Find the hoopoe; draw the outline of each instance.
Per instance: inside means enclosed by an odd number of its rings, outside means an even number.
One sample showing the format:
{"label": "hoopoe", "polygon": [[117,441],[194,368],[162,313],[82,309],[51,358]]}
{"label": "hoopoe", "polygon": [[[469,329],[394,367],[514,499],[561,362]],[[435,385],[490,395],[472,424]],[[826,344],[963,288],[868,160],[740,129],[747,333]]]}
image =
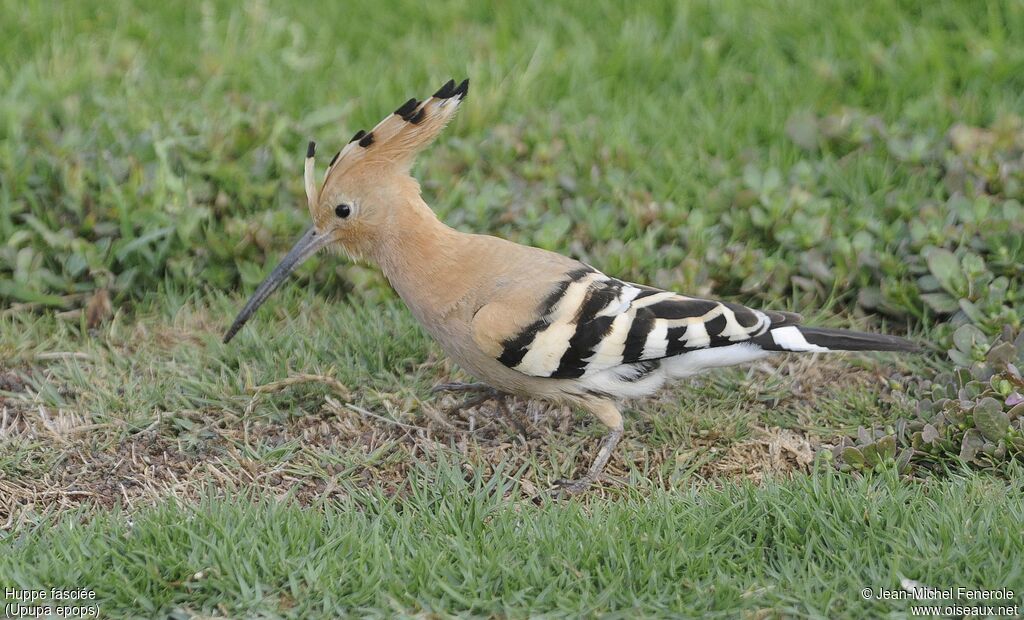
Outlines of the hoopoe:
{"label": "hoopoe", "polygon": [[409,175],[411,164],[451,120],[468,92],[468,79],[457,85],[451,79],[426,101],[409,100],[368,132],[360,131],[332,159],[319,189],[314,179],[315,143],[309,142],[304,171],[305,193],[313,224],[255,292],[224,336],[226,344],[298,265],[325,247],[377,264],[418,321],[461,368],[502,393],[575,405],[595,415],[608,429],[589,471],[579,480],[558,482],[559,489],[568,493],[580,492],[597,479],[624,432],[619,401],[652,395],[666,383],[716,368],[754,361],[776,352],[916,351],[917,345],[898,337],[802,326],[796,313],[751,309],[735,303],[696,298],[615,279],[580,261],[559,254],[494,237],[457,231],[442,223],[421,197],[419,184]]}

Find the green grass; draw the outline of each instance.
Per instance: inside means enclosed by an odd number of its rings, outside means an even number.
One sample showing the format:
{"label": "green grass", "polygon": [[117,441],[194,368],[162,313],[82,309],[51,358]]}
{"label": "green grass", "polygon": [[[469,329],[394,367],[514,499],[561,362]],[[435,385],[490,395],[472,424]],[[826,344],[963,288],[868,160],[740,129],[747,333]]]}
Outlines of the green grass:
{"label": "green grass", "polygon": [[[411,96],[424,97],[449,77],[471,77],[472,88],[458,119],[414,167],[428,201],[448,224],[573,254],[618,277],[775,308],[799,309],[813,323],[906,333],[942,352],[957,325],[974,324],[988,336],[1024,324],[1024,2],[676,2],[563,4],[532,1],[491,6],[472,2],[234,3],[85,2],[56,4],[0,2],[0,586],[95,588],[106,616],[156,616],[174,608],[239,617],[417,614],[532,615],[905,616],[904,603],[864,603],[860,587],[897,587],[901,575],[935,587],[1024,588],[1019,567],[1022,475],[1013,464],[994,476],[962,472],[909,483],[886,473],[853,479],[809,467],[807,456],[845,433],[912,415],[912,402],[890,395],[886,375],[929,378],[950,366],[944,355],[807,358],[718,373],[628,408],[626,437],[598,491],[572,502],[528,501],[587,465],[601,430],[578,412],[516,405],[513,421],[482,408],[449,416],[429,386],[464,376],[422,332],[376,270],[328,254],[308,264],[227,347],[219,339],[247,294],[308,224],[300,175],[305,142],[314,137],[328,154]],[[256,396],[254,389],[299,374],[331,377],[351,394],[314,380]]]}
{"label": "green grass", "polygon": [[[466,480],[456,466],[435,469],[414,469],[403,497],[388,497],[375,492],[358,492],[348,500],[308,510],[269,499],[206,500],[189,507],[171,503],[129,518],[119,513],[93,518],[83,526],[72,521],[26,529],[0,561],[6,584],[28,587],[41,583],[70,584],[95,590],[104,614],[150,616],[169,609],[236,616],[336,617],[346,615],[471,614],[477,616],[735,617],[742,614],[800,617],[897,617],[910,613],[907,601],[862,601],[862,588],[897,590],[904,577],[933,587],[1024,588],[1024,575],[1017,560],[1024,549],[1019,530],[1024,504],[993,480],[969,475],[912,487],[888,474],[860,480],[828,473],[784,484],[728,485],[719,491],[625,497],[622,501],[589,506],[508,502],[507,470],[490,477],[477,473]],[[1020,604],[1019,594],[1005,604]]]}
{"label": "green grass", "polygon": [[[1013,267],[1024,259],[1020,219],[1024,172],[1011,155],[1024,147],[1021,129],[1024,10],[1019,3],[926,3],[897,12],[884,3],[828,7],[816,4],[693,3],[674,11],[669,3],[640,10],[605,1],[580,14],[570,8],[523,2],[492,15],[492,8],[454,3],[402,4],[382,13],[374,3],[320,7],[315,11],[261,3],[244,10],[211,2],[194,9],[80,3],[64,12],[41,6],[11,8],[5,21],[0,163],[3,171],[0,272],[10,276],[0,291],[10,301],[74,308],[94,288],[108,289],[119,306],[145,297],[167,281],[220,290],[254,284],[303,225],[300,158],[307,138],[316,136],[330,153],[360,127],[370,126],[413,93],[422,96],[448,75],[472,76],[471,101],[444,138],[418,165],[428,201],[453,225],[576,253],[623,277],[768,304],[885,312],[897,321],[933,322],[939,299],[927,304],[919,295],[933,289],[980,304],[982,318],[1019,325],[1020,288]],[[983,273],[1011,278],[1007,293],[990,300],[977,290],[917,281],[929,273],[921,252],[933,245],[985,258]],[[301,275],[318,290],[383,295],[384,283],[376,273],[324,260]],[[956,125],[992,133],[997,149],[946,137]]]}

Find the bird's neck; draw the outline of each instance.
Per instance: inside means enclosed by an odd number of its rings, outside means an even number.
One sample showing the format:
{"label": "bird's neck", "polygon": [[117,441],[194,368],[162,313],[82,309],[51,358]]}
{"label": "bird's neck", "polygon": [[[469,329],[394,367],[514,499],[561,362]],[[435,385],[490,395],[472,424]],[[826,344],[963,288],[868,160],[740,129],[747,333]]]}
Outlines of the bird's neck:
{"label": "bird's neck", "polygon": [[465,266],[462,257],[467,235],[442,223],[421,198],[417,196],[396,212],[388,234],[374,251],[376,260],[388,280],[415,313],[444,314],[461,301],[467,292],[465,278],[461,277]]}

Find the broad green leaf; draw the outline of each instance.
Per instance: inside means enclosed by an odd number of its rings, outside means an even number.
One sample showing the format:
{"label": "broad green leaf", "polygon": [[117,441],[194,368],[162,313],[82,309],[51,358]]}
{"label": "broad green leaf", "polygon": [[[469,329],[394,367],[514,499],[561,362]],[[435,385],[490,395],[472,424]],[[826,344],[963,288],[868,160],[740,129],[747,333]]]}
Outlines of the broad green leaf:
{"label": "broad green leaf", "polygon": [[973,461],[977,454],[982,448],[984,444],[984,440],[979,432],[973,429],[969,429],[965,433],[962,441],[959,455],[961,459],[968,462]]}
{"label": "broad green leaf", "polygon": [[929,269],[946,291],[958,298],[965,295],[967,287],[967,281],[962,271],[960,263],[952,252],[943,248],[930,246],[922,252],[926,259]]}
{"label": "broad green leaf", "polygon": [[1002,409],[1001,403],[992,397],[985,397],[978,402],[973,413],[976,428],[988,439],[994,442],[1004,437],[1009,427],[1009,417]]}

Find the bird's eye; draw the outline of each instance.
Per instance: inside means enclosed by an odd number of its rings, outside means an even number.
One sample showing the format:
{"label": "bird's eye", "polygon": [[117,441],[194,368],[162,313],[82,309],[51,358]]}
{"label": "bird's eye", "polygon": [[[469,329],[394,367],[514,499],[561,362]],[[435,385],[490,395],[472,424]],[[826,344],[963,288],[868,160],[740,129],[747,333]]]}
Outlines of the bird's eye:
{"label": "bird's eye", "polygon": [[351,213],[351,209],[350,205],[345,203],[341,203],[336,206],[334,211],[335,211],[336,216],[343,219],[348,217]]}

